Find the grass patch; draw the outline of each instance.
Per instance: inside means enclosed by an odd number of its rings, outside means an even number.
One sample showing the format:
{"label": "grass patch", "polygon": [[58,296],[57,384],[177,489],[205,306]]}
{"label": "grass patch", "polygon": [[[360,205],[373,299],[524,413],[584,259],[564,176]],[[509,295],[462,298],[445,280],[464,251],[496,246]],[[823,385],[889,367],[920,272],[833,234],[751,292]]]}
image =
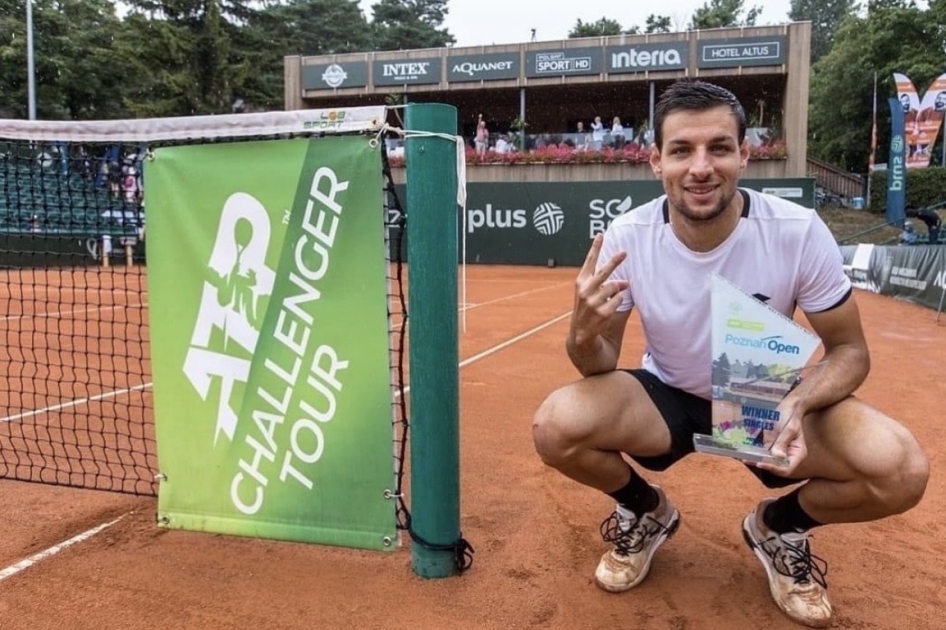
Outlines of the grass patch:
{"label": "grass patch", "polygon": [[[837,240],[847,244],[869,243],[876,244],[897,244],[901,229],[891,226],[883,226],[884,222],[883,215],[874,214],[864,210],[855,210],[844,208],[827,208],[818,212]],[[921,221],[918,230],[925,235],[925,226]]]}
{"label": "grass patch", "polygon": [[[861,210],[855,210],[844,208],[825,208],[818,213],[828,226],[835,238],[843,244],[855,244],[862,243],[894,245],[898,244],[899,240],[900,229],[889,225],[884,226],[884,216]],[[907,219],[912,222],[915,230],[925,242],[928,235],[925,223],[918,219]],[[936,211],[946,225],[946,209]]]}

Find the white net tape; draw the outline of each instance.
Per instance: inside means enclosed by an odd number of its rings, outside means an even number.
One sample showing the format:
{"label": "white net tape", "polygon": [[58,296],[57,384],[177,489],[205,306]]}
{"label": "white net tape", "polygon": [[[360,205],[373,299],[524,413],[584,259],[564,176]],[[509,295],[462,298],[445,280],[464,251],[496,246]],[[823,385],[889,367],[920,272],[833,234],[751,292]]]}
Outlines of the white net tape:
{"label": "white net tape", "polygon": [[230,138],[252,136],[288,134],[331,134],[379,131],[385,125],[386,110],[385,106],[318,109],[206,116],[86,121],[33,121],[0,119],[0,139],[58,142],[149,142],[176,140]]}

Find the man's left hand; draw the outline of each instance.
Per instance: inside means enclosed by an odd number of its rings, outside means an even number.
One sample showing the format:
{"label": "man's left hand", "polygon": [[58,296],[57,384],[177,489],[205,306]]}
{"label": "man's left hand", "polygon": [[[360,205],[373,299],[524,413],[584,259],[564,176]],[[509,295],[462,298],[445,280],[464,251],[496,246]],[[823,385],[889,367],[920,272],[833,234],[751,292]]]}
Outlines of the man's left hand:
{"label": "man's left hand", "polygon": [[768,437],[766,445],[773,456],[787,460],[786,464],[782,466],[768,463],[758,463],[759,467],[779,476],[790,477],[807,456],[807,448],[804,437],[803,426],[804,411],[796,405],[789,404],[784,401],[779,407],[780,419],[775,428]]}

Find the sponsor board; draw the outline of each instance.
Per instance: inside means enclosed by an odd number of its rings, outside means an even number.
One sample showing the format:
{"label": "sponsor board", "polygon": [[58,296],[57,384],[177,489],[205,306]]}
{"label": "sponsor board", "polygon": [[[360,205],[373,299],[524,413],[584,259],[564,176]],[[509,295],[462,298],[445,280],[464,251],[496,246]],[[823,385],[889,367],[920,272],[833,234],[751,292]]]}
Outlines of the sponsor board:
{"label": "sponsor board", "polygon": [[302,87],[303,91],[316,90],[334,90],[338,89],[363,87],[367,85],[367,63],[363,61],[351,61],[326,64],[302,65]]}

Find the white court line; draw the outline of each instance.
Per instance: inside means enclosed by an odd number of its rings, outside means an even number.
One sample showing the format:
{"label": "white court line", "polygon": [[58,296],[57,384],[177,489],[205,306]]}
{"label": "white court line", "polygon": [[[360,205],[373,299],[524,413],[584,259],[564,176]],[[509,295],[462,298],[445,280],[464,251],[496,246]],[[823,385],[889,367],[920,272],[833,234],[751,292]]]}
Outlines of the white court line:
{"label": "white court line", "polygon": [[569,310],[558,316],[525,332],[462,361],[457,366],[461,368],[502,350],[524,339],[569,317],[572,313],[572,309]]}
{"label": "white court line", "polygon": [[112,305],[90,306],[80,309],[52,312],[30,314],[12,315],[0,317],[0,321],[7,321],[23,319],[53,317],[97,311],[104,311],[131,308],[146,307],[148,303],[134,303],[136,304]]}
{"label": "white court line", "polygon": [[[570,309],[564,313],[531,329],[459,362],[457,368],[462,368],[498,352],[543,330],[565,319],[571,315],[572,310]],[[395,393],[395,398],[410,391],[411,385],[407,385]]]}
{"label": "white court line", "polygon": [[[561,282],[555,284],[525,291],[511,295],[505,296],[484,302],[463,304],[458,307],[458,313],[462,313],[473,309],[482,307],[513,299],[559,287],[570,283],[568,282]],[[403,325],[403,321],[392,326],[392,330],[399,330]]]}
{"label": "white court line", "polygon": [[64,403],[22,413],[0,418],[0,423],[10,422],[65,409],[82,405],[87,403],[99,401],[150,388],[153,383],[149,382],[127,388],[119,389],[89,397],[77,399]]}
{"label": "white court line", "polygon": [[125,517],[122,516],[114,520],[104,523],[65,541],[36,554],[0,571],[0,582],[22,571],[31,567],[39,562],[48,558],[73,545],[84,541],[117,523]]}
{"label": "white court line", "polygon": [[[68,547],[86,540],[92,537],[119,522],[124,516],[98,526],[0,571],[0,582],[34,565],[39,562],[56,554]],[[496,353],[557,323],[570,316],[572,309],[512,338],[459,362],[458,368],[464,367]],[[115,395],[149,387],[152,383],[148,383],[129,389],[109,393]],[[410,384],[395,393],[395,398],[410,391]],[[83,401],[74,401],[58,407],[72,406],[91,399],[83,399]],[[57,408],[46,408],[32,413],[41,413],[47,411],[55,410]],[[12,417],[0,419],[0,422],[10,420]],[[104,397],[110,394],[100,395]]]}

